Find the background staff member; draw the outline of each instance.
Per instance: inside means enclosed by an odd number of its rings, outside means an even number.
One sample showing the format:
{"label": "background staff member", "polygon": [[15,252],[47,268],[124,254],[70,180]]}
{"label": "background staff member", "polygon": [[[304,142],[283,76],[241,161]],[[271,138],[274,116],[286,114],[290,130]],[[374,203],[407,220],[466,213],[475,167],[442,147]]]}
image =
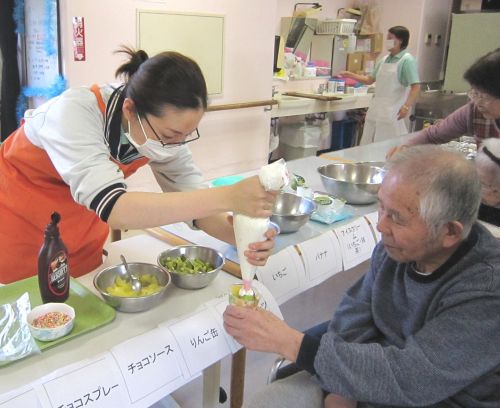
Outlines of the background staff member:
{"label": "background staff member", "polygon": [[[207,106],[206,84],[199,66],[192,60],[176,52],[164,52],[151,58],[142,50],[123,49],[130,59],[117,69],[116,75],[124,77],[125,83],[115,88],[109,86],[72,88],[27,114],[24,124],[7,139],[0,149],[0,247],[0,282],[4,284],[36,274],[38,252],[43,240],[43,232],[54,210],[61,214],[60,233],[69,251],[69,260],[72,276],[80,276],[96,268],[102,261],[102,249],[110,228],[131,229],[154,227],[180,221],[196,220],[197,226],[218,238],[234,244],[232,225],[225,212],[234,211],[252,216],[266,217],[271,215],[275,194],[264,191],[257,177],[252,177],[232,186],[201,190],[203,177],[193,162],[191,153],[186,144],[199,138],[198,126]],[[148,161],[164,193],[128,192],[125,179]],[[246,254],[252,264],[263,265],[272,250],[274,231],[267,231],[267,241],[253,244]]]}
{"label": "background staff member", "polygon": [[353,73],[349,71],[342,71],[340,75],[354,79],[365,84],[370,85],[376,81],[375,95],[370,103],[366,116],[363,133],[359,144],[365,144],[390,139],[408,132],[403,120],[409,113],[418,96],[420,89],[419,80],[415,58],[407,50],[410,34],[407,28],[402,26],[394,26],[387,31],[386,48],[391,53],[377,61],[373,73],[367,76]]}

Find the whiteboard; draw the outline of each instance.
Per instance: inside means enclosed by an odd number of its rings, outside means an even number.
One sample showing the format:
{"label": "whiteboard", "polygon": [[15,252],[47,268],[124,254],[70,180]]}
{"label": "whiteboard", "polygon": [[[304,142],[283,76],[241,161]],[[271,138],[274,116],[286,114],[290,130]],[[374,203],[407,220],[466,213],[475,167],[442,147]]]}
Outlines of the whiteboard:
{"label": "whiteboard", "polygon": [[463,78],[465,72],[478,58],[499,47],[500,29],[500,13],[473,13],[469,14],[452,14],[452,25],[445,76],[444,89],[448,91],[460,92],[464,92],[468,90],[470,86]]}
{"label": "whiteboard", "polygon": [[224,16],[214,15],[164,12],[156,10],[137,10],[137,34],[138,48],[143,49],[151,56],[164,51],[177,51],[193,59],[199,64],[206,81],[208,94],[221,94],[223,90],[224,27]]}
{"label": "whiteboard", "polygon": [[[58,32],[57,0],[25,0],[25,32],[26,62],[26,86],[38,90],[42,93],[46,92],[52,88],[58,79],[60,72],[59,55]],[[44,102],[48,98],[40,96],[35,96],[31,101],[31,106],[34,107]],[[48,6],[47,1],[51,1]],[[46,14],[50,11],[50,15]],[[51,49],[52,53],[48,53]]]}

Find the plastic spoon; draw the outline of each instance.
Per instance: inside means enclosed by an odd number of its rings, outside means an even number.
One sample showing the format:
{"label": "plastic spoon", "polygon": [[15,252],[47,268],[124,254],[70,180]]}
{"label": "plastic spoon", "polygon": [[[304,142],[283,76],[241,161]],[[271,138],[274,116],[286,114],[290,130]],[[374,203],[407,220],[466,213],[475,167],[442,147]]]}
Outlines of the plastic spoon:
{"label": "plastic spoon", "polygon": [[135,275],[131,273],[128,267],[128,263],[123,255],[120,255],[120,258],[125,268],[127,278],[130,279],[131,283],[132,290],[135,292],[140,292],[142,288],[142,285],[140,281]]}

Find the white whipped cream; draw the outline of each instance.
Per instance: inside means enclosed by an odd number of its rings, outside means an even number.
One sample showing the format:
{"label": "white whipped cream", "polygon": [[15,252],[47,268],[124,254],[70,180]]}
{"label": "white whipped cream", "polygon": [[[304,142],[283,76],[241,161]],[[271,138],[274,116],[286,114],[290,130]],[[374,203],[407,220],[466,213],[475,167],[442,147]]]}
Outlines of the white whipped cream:
{"label": "white whipped cream", "polygon": [[239,294],[240,297],[247,296],[254,296],[255,294],[252,288],[246,289],[243,287],[241,287],[238,294]]}

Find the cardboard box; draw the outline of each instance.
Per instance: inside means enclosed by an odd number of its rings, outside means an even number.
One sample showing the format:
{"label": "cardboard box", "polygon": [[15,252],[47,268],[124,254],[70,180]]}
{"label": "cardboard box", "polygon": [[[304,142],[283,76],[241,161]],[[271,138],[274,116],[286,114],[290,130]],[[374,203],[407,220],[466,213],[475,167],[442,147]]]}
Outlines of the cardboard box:
{"label": "cardboard box", "polygon": [[346,69],[349,71],[356,73],[362,70],[363,55],[364,54],[360,52],[357,52],[348,54],[347,55]]}
{"label": "cardboard box", "polygon": [[356,52],[369,52],[371,51],[371,47],[372,39],[369,37],[364,37],[362,38],[358,37],[356,41]]}
{"label": "cardboard box", "polygon": [[371,74],[373,71],[375,65],[376,57],[377,54],[371,53],[367,52],[369,53],[363,53],[362,68],[363,72],[366,74]]}
{"label": "cardboard box", "polygon": [[384,34],[382,33],[376,33],[372,35],[371,48],[371,52],[374,53],[379,53],[383,51],[384,43]]}

